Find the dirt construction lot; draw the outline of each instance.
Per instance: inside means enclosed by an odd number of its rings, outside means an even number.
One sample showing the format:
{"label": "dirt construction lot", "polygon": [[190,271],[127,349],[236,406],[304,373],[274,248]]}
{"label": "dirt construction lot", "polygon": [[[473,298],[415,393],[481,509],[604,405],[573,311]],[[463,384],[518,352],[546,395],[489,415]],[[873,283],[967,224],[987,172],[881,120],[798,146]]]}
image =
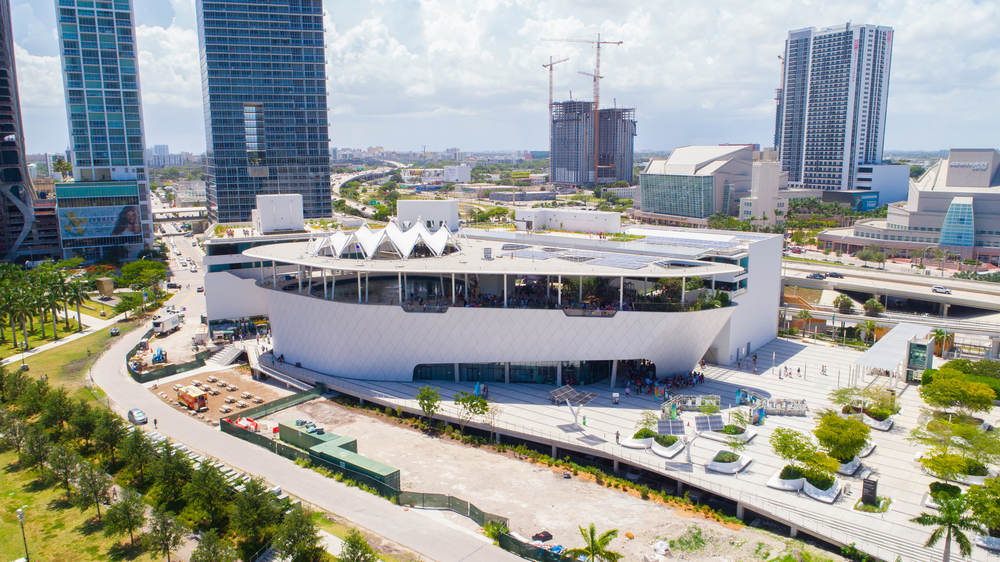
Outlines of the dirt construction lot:
{"label": "dirt construction lot", "polygon": [[[220,407],[227,405],[226,398],[230,397],[237,401],[241,400],[251,407],[259,405],[251,400],[242,397],[244,391],[263,398],[265,403],[295,393],[281,385],[253,380],[248,368],[234,368],[208,373],[201,373],[159,385],[151,391],[159,397],[163,392],[166,396],[165,401],[172,403],[176,408],[187,411],[178,404],[177,392],[173,390],[174,385],[191,386],[194,380],[202,381],[202,389],[219,391],[218,395],[208,394],[207,399],[208,410],[203,417],[207,421],[216,420],[227,415],[220,412]],[[218,385],[222,380],[236,386],[237,391],[231,391]],[[238,415],[242,408],[237,407],[235,403],[229,403],[232,410],[231,415]],[[219,380],[215,383],[208,383],[208,376],[214,376]]]}
{"label": "dirt construction lot", "polygon": [[[391,420],[377,417],[325,400],[314,400],[280,412],[266,419],[270,424],[292,419],[309,419],[331,432],[356,438],[360,454],[400,469],[402,487],[407,490],[455,495],[469,501],[485,511],[508,517],[513,530],[527,538],[546,529],[555,537],[548,544],[560,544],[569,548],[584,546],[578,527],[595,523],[599,533],[609,529],[620,529],[620,536],[611,543],[613,549],[625,554],[624,560],[642,560],[644,554],[653,553],[649,545],[658,540],[681,540],[686,545],[695,545],[692,550],[675,549],[675,557],[681,555],[688,560],[767,560],[785,551],[806,548],[802,544],[754,528],[725,525],[714,522],[578,478],[564,479],[561,472],[482,449],[466,446],[448,438],[437,438],[406,428]],[[436,513],[435,517],[447,519],[451,525],[473,530],[478,528],[469,519],[452,514]],[[841,558],[824,552],[819,560]],[[625,538],[625,532],[634,533],[635,540]]]}

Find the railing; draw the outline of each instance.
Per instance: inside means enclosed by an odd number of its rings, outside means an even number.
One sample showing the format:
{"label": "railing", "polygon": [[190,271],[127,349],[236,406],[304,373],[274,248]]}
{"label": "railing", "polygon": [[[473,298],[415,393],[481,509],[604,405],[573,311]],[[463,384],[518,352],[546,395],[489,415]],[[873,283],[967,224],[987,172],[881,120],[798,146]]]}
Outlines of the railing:
{"label": "railing", "polygon": [[[887,545],[886,538],[894,534],[868,527],[841,523],[773,499],[704,479],[690,472],[672,467],[670,463],[650,453],[631,451],[597,439],[583,444],[564,435],[511,423],[499,422],[491,428],[480,422],[472,421],[467,424],[477,429],[528,438],[542,439],[568,450],[574,450],[590,454],[596,451],[609,458],[674,479],[682,483],[740,503],[747,508],[827,540],[844,545],[856,543],[858,548],[884,560],[892,560],[905,549],[908,559],[927,555],[919,546],[903,547],[897,544]],[[423,415],[416,400],[399,398],[353,383],[306,369],[282,365],[281,370],[287,369],[301,376],[322,382],[329,388],[353,395],[383,406],[398,407],[415,415]],[[509,536],[505,539],[501,537],[501,547],[520,555],[537,560],[558,560],[558,558],[542,558],[549,555],[534,551],[537,547],[527,546]],[[435,418],[459,423],[459,409],[443,402]]]}
{"label": "railing", "polygon": [[[834,314],[843,318],[856,318],[860,320],[869,320],[867,319],[898,321],[896,322],[909,321],[940,323],[947,323],[985,330],[1000,331],[1000,323],[996,323],[928,314],[899,311],[886,311],[876,317],[866,315],[863,310],[855,309],[848,313],[843,312],[837,307],[828,305],[810,304],[810,310]],[[800,307],[793,303],[786,302],[783,304],[791,310],[798,310]]]}

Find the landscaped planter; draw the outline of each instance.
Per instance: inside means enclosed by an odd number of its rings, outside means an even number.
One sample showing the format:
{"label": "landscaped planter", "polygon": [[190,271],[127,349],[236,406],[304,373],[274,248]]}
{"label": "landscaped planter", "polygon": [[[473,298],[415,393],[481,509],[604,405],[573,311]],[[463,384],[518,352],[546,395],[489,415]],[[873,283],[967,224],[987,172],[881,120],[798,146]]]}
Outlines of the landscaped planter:
{"label": "landscaped planter", "polygon": [[856,455],[850,462],[842,464],[840,466],[838,469],[838,473],[843,474],[847,476],[852,476],[858,469],[861,465],[861,460]]}
{"label": "landscaped planter", "polygon": [[876,446],[872,441],[869,441],[863,449],[858,453],[857,458],[864,458],[870,455],[874,450]]}
{"label": "landscaped planter", "polygon": [[742,453],[737,460],[733,462],[718,462],[713,459],[712,461],[705,465],[706,469],[724,474],[736,474],[742,470],[752,462],[752,458]]}
{"label": "landscaped planter", "polygon": [[[986,479],[998,477],[998,471],[994,470],[989,470],[989,474],[984,476],[964,475],[965,474],[957,475],[954,481],[968,485],[984,485]],[[923,470],[925,473],[940,479],[940,476],[928,470],[924,466]]]}
{"label": "landscaped planter", "polygon": [[841,485],[838,479],[834,479],[834,483],[829,490],[821,490],[813,486],[807,481],[804,483],[803,490],[805,494],[812,498],[822,502],[832,504],[837,498],[841,490]]}
{"label": "landscaped planter", "polygon": [[676,442],[668,447],[664,447],[654,441],[652,442],[650,447],[654,454],[666,458],[672,458],[678,454],[683,450],[685,445],[682,440],[678,439]]}
{"label": "landscaped planter", "polygon": [[699,435],[708,439],[726,443],[730,438],[735,437],[739,438],[742,442],[750,442],[757,434],[752,429],[746,428],[743,433],[737,436],[728,435],[720,432],[708,431],[703,432]]}
{"label": "landscaped planter", "polygon": [[627,439],[620,439],[620,445],[627,448],[636,449],[649,449],[654,442],[654,438],[636,439],[627,438]]}
{"label": "landscaped planter", "polygon": [[790,480],[784,480],[780,478],[781,471],[780,471],[770,478],[766,484],[768,487],[785,491],[798,491],[802,490],[806,482],[805,478],[794,479]]}
{"label": "landscaped planter", "polygon": [[862,499],[860,498],[854,503],[853,510],[874,515],[883,515],[889,512],[893,504],[892,500],[888,498],[879,498],[880,500],[878,508],[874,511],[866,511],[859,508],[862,504]]}
{"label": "landscaped planter", "polygon": [[882,421],[879,421],[867,415],[862,415],[862,422],[872,428],[881,431],[888,431],[892,428],[894,421],[894,416],[890,416],[886,419]]}

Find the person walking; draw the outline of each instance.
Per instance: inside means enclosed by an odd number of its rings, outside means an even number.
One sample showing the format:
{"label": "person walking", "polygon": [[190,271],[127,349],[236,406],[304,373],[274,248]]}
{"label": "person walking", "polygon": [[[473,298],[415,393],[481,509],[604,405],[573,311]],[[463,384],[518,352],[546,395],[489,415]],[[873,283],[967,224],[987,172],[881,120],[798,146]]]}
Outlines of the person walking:
{"label": "person walking", "polygon": [[155,417],[154,419],[154,429],[158,428],[157,427],[158,421]]}
{"label": "person walking", "polygon": [[617,430],[616,433],[616,444],[620,444],[620,434]]}

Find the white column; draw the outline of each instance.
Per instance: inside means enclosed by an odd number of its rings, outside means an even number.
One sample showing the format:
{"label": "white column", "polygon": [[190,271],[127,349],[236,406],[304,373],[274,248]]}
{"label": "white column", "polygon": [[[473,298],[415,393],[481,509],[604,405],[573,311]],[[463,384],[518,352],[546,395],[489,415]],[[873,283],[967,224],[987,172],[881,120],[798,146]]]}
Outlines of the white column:
{"label": "white column", "polygon": [[263,259],[260,263],[260,269],[261,285],[263,286],[264,284],[264,280]]}
{"label": "white column", "polygon": [[582,308],[582,298],[583,280],[583,276],[580,276],[579,283],[579,300],[578,298]]}
{"label": "white column", "polygon": [[464,287],[463,292],[465,300],[468,300],[469,296],[469,292],[468,291],[469,287],[468,282],[468,273],[464,273]]}
{"label": "white column", "polygon": [[505,365],[505,374],[504,372],[505,380],[505,384],[509,384],[510,382],[510,364],[511,363],[507,362],[503,365]]}
{"label": "white column", "polygon": [[[503,295],[504,301],[503,308],[507,308],[507,275],[503,273]],[[509,367],[508,365],[508,369],[509,371]]]}
{"label": "white column", "polygon": [[557,294],[558,292],[557,298],[558,306],[561,306],[561,275],[558,275],[558,287]]}
{"label": "white column", "polygon": [[301,295],[302,293],[302,277],[304,273],[304,269],[302,265],[300,263],[298,266],[298,273],[297,277],[298,281],[298,294]]}
{"label": "white column", "polygon": [[369,272],[365,272],[365,303],[369,303]]}
{"label": "white column", "polygon": [[324,291],[324,300],[327,300],[328,296],[328,292],[326,280],[326,271],[324,267],[322,270],[322,276]]}
{"label": "white column", "polygon": [[611,388],[615,388],[616,383],[617,367],[617,363],[619,362],[616,359],[612,360],[611,381]]}
{"label": "white column", "polygon": [[562,379],[562,361],[558,361],[557,364],[557,387],[559,387],[563,386]]}
{"label": "white column", "polygon": [[620,291],[619,308],[620,312],[623,308],[623,304],[624,292],[623,294],[624,286],[624,278],[623,275],[620,279]]}
{"label": "white column", "polygon": [[460,382],[460,378],[459,363],[454,363],[454,379],[455,383]]}
{"label": "white column", "polygon": [[713,292],[715,291],[716,287],[715,283],[716,279],[715,275],[712,275],[711,278],[712,284],[712,288]]}
{"label": "white column", "polygon": [[361,274],[360,269],[357,273],[357,280],[359,296],[358,299],[358,304],[362,304],[361,283]]}
{"label": "white column", "polygon": [[681,310],[683,313],[684,309],[685,300],[686,284],[686,277],[682,277],[682,282],[681,305]]}
{"label": "white column", "polygon": [[273,288],[277,288],[276,285],[276,262],[272,260],[272,284]]}
{"label": "white column", "polygon": [[547,300],[550,298],[551,280],[550,276],[546,274],[546,296]]}
{"label": "white column", "polygon": [[398,286],[399,304],[402,305],[403,295],[402,276],[402,272],[398,272]]}
{"label": "white column", "polygon": [[456,274],[452,273],[451,278],[451,287],[452,305],[454,306],[456,303],[456,297],[455,290],[456,286],[455,279],[455,275]]}

